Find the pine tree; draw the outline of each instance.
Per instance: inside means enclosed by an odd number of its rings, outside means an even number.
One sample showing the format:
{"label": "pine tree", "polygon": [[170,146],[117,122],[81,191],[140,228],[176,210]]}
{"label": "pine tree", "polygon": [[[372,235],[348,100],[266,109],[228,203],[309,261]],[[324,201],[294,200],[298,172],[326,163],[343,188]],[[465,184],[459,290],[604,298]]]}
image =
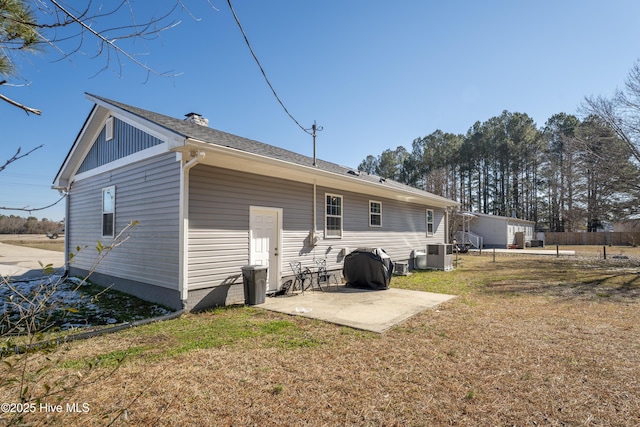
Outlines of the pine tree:
{"label": "pine tree", "polygon": [[24,0],[0,0],[0,76],[7,77],[16,73],[18,68],[15,65],[15,55],[22,52],[34,50],[38,42],[38,37],[35,16],[32,10]]}

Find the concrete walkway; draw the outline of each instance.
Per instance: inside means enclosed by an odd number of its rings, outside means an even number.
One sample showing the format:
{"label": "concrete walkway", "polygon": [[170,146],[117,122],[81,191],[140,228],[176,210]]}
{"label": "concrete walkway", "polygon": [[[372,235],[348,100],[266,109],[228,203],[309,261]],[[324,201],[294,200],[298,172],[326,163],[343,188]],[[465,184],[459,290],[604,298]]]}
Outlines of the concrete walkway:
{"label": "concrete walkway", "polygon": [[272,297],[267,297],[265,303],[254,306],[264,309],[288,314],[304,316],[354,328],[380,333],[419,313],[451,299],[456,296],[392,288],[385,290],[375,290],[351,288],[341,285],[332,287],[327,291],[309,290],[303,294],[299,293],[292,296]]}
{"label": "concrete walkway", "polygon": [[13,280],[19,280],[40,277],[43,273],[42,267],[39,263],[39,260],[44,266],[52,264],[55,269],[63,268],[64,264],[64,253],[60,252],[0,243],[0,275],[4,277],[9,277]]}

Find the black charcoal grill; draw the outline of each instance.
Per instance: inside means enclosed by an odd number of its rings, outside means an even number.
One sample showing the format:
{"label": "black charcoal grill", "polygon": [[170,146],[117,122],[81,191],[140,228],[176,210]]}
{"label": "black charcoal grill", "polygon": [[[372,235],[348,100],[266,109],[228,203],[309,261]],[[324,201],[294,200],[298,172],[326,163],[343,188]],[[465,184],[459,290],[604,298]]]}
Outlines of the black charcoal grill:
{"label": "black charcoal grill", "polygon": [[393,271],[394,265],[391,259],[382,248],[359,248],[348,254],[344,259],[343,274],[348,286],[364,288],[371,288],[377,290],[381,290],[388,289]]}

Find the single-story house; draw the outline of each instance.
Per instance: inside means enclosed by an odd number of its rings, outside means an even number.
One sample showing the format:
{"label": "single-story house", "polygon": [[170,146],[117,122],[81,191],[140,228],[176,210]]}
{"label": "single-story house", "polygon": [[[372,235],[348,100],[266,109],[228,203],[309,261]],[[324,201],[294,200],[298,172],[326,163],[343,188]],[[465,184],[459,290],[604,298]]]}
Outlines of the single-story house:
{"label": "single-story house", "polygon": [[516,218],[473,212],[463,212],[457,214],[461,230],[455,233],[456,240],[461,243],[471,243],[471,247],[482,248],[508,248],[514,246],[523,248],[534,239],[535,222]]}
{"label": "single-story house", "polygon": [[[397,262],[408,262],[413,249],[424,249],[427,243],[447,243],[448,212],[459,205],[454,201],[389,180],[210,128],[202,117],[190,113],[184,121],[87,93],[87,98],[95,104],[79,132],[55,178],[53,187],[66,194],[66,257],[77,247],[90,246],[74,256],[68,267],[70,275],[91,274],[91,280],[173,308],[197,309],[244,302],[241,268],[247,264],[268,266],[267,291],[276,291],[292,274],[290,262],[312,267],[323,260],[329,271],[341,272],[344,256],[357,247],[381,247]],[[129,240],[117,247],[94,269],[95,251],[91,250],[98,240],[107,247],[131,221],[137,221]]]}

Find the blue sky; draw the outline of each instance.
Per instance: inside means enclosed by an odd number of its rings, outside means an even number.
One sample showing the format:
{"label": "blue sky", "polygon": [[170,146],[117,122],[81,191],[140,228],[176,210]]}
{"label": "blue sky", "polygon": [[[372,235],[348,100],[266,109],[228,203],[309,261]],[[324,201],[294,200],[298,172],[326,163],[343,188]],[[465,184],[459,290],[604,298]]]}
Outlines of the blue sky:
{"label": "blue sky", "polygon": [[[576,113],[585,95],[609,95],[624,84],[625,76],[640,55],[640,34],[637,30],[640,2],[633,0],[530,1],[324,0],[283,0],[265,1],[233,0],[233,6],[260,61],[282,101],[298,122],[309,128],[315,120],[324,130],[318,133],[318,158],[355,168],[368,154],[378,155],[384,150],[402,145],[409,149],[413,140],[439,130],[463,134],[477,121],[484,121],[506,110],[530,114],[540,128],[556,112]],[[22,79],[11,81],[29,86],[2,88],[2,94],[44,111],[40,118],[0,102],[0,163],[11,156],[19,146],[25,151],[44,143],[44,147],[0,173],[0,205],[36,208],[55,202],[59,194],[49,187],[92,106],[83,93],[88,92],[178,118],[194,110],[208,118],[211,127],[312,156],[312,140],[282,110],[262,77],[224,0],[183,0],[197,20],[178,10],[173,17],[183,22],[156,40],[138,41],[127,48],[155,70],[182,73],[176,77],[147,76],[143,70],[128,61],[106,63],[105,56],[94,58],[90,39],[84,46],[85,53],[61,60],[54,50],[18,58]],[[134,2],[140,21],[145,14],[167,9],[172,1]],[[63,204],[31,214],[56,220],[64,218]],[[25,212],[0,211],[4,214],[29,215]]]}

